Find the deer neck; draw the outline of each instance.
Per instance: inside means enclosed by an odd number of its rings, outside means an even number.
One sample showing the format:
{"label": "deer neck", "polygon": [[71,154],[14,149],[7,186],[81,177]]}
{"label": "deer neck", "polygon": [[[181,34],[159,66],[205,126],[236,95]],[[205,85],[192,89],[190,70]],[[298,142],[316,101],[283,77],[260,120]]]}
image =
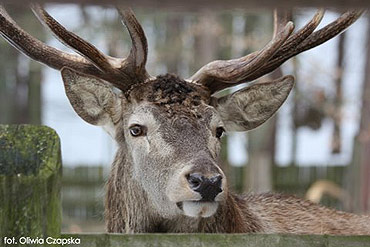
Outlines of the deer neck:
{"label": "deer neck", "polygon": [[249,210],[243,199],[238,196],[231,193],[228,194],[225,201],[221,203],[215,215],[209,218],[203,218],[200,227],[203,232],[238,233],[246,233],[259,232],[261,228],[259,221]]}
{"label": "deer neck", "polygon": [[254,215],[250,213],[246,206],[244,201],[237,196],[228,193],[227,200],[221,203],[215,215],[207,218],[193,218],[181,215],[174,219],[169,220],[164,218],[157,226],[156,231],[163,232],[192,233],[197,233],[201,232],[206,233],[244,233],[261,232],[261,225],[258,219]]}
{"label": "deer neck", "polygon": [[127,157],[125,148],[120,148],[116,154],[106,186],[105,207],[105,218],[107,230],[109,232],[123,233],[150,232],[154,231],[153,226],[154,228],[153,222],[157,217],[154,212],[150,208],[148,196],[136,180],[132,178],[132,162]]}
{"label": "deer neck", "polygon": [[233,233],[250,232],[257,232],[261,230],[259,221],[249,210],[243,199],[236,195],[228,193],[225,201],[221,202],[215,215],[207,218],[193,218],[182,215],[169,219],[162,218],[156,212],[148,196],[141,186],[136,180],[132,178],[132,162],[127,158],[125,149],[121,148],[117,152],[106,187],[105,216],[107,231],[110,232],[129,233],[148,232],[213,232]]}

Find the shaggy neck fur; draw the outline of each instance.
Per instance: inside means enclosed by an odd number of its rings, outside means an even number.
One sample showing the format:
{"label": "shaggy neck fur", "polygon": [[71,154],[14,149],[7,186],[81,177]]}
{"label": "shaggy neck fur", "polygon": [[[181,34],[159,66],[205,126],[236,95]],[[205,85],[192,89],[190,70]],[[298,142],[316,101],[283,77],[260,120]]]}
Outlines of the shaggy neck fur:
{"label": "shaggy neck fur", "polygon": [[251,214],[242,199],[234,195],[230,194],[227,196],[227,200],[221,203],[218,210],[215,215],[208,218],[193,218],[181,215],[172,219],[165,219],[159,216],[155,211],[146,193],[136,181],[132,177],[132,173],[131,169],[132,165],[128,159],[126,159],[124,149],[120,149],[117,153],[107,185],[105,212],[106,224],[108,232],[128,233],[151,232],[206,232],[210,233],[217,232],[237,233],[246,232],[261,232],[261,227],[259,221]]}
{"label": "shaggy neck fur", "polygon": [[237,196],[229,193],[225,201],[221,203],[215,215],[208,218],[201,218],[197,219],[188,217],[182,215],[170,220],[160,217],[155,211],[146,193],[132,177],[131,163],[124,154],[128,154],[122,146],[117,153],[107,185],[105,212],[105,219],[108,232],[122,233],[165,232],[174,232],[189,233],[193,232],[216,233],[250,233],[254,232],[265,233],[321,234],[346,235],[370,235],[370,216],[352,214],[330,209],[296,197],[276,194],[268,194]]}

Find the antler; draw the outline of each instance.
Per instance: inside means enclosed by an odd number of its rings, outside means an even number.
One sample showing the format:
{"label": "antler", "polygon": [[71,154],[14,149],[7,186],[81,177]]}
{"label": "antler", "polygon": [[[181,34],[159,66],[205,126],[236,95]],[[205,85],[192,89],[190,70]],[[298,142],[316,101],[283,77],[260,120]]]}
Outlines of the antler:
{"label": "antler", "polygon": [[321,21],[324,14],[324,10],[318,10],[311,20],[302,28],[295,33],[292,33],[293,27],[293,23],[289,21],[289,12],[277,10],[274,16],[274,36],[271,42],[265,47],[261,51],[255,52],[241,58],[221,61],[214,61],[204,66],[190,78],[188,80],[205,85],[213,93],[229,87],[254,80],[274,70],[287,60],[295,55],[319,45],[334,37],[344,30],[358,19],[364,11],[349,11],[340,16],[339,18],[318,31],[314,31]]}
{"label": "antler", "polygon": [[147,57],[147,41],[143,30],[132,11],[128,10],[123,11],[118,9],[123,22],[130,34],[132,42],[132,47],[129,56],[123,59],[111,57],[103,54],[94,46],[81,38],[75,34],[68,31],[45,11],[41,6],[36,4],[31,6],[35,14],[42,23],[51,30],[60,41],[74,50],[82,56],[70,54],[51,47],[33,37],[17,25],[15,21],[10,17],[4,8],[0,5],[0,34],[10,43],[22,52],[31,58],[47,65],[55,69],[60,70],[64,67],[68,67],[82,73],[106,80],[116,87],[124,91],[128,90],[134,84],[139,83],[144,81],[150,77],[145,68]]}

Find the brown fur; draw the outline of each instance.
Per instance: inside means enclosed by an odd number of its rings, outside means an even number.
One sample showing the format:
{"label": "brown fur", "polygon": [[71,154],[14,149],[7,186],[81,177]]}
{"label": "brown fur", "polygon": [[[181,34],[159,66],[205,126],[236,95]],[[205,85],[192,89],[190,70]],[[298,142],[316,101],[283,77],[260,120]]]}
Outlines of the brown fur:
{"label": "brown fur", "polygon": [[130,92],[132,92],[126,97],[133,99],[138,102],[145,101],[153,103],[166,111],[168,118],[177,117],[180,115],[197,116],[197,109],[201,104],[203,102],[209,103],[210,95],[208,90],[201,85],[193,83],[187,82],[175,75],[171,74],[159,75],[155,80],[146,83],[135,85]]}
{"label": "brown fur", "polygon": [[[229,193],[225,202],[221,204],[216,214],[208,218],[196,219],[182,216],[169,220],[158,216],[148,204],[148,200],[144,191],[140,190],[138,185],[133,181],[129,179],[129,171],[124,171],[125,165],[121,166],[122,161],[118,160],[124,155],[118,154],[114,163],[112,172],[107,184],[106,207],[105,214],[108,232],[170,232],[189,233],[193,232],[216,233],[279,233],[312,234],[351,235],[370,235],[370,217],[364,215],[360,216],[327,208],[303,199],[291,196],[276,194],[264,194],[239,196]],[[122,168],[115,171],[118,167]]]}
{"label": "brown fur", "polygon": [[[145,232],[170,232],[189,233],[193,232],[216,233],[280,233],[313,234],[358,235],[370,234],[370,217],[351,214],[326,208],[317,204],[296,197],[277,194],[262,194],[258,195],[250,194],[242,196],[234,195],[225,188],[225,199],[221,202],[215,214],[207,218],[193,218],[183,215],[167,218],[160,215],[152,204],[147,193],[133,175],[132,169],[133,165],[128,150],[125,149],[125,145],[121,145],[113,163],[112,171],[107,184],[106,205],[105,215],[108,232],[134,233]],[[205,102],[211,102],[208,95],[201,92],[198,86],[169,75],[134,89],[128,98],[128,102],[139,101],[147,101],[153,103],[169,114],[163,118],[172,117],[180,118],[183,114],[194,120],[198,118],[192,113],[203,106]],[[123,135],[118,134],[117,142],[124,143]],[[176,136],[172,136],[166,141],[171,142],[178,141]],[[174,153],[180,154],[182,149],[188,150],[181,145],[180,149]],[[175,124],[171,128],[181,128]]]}

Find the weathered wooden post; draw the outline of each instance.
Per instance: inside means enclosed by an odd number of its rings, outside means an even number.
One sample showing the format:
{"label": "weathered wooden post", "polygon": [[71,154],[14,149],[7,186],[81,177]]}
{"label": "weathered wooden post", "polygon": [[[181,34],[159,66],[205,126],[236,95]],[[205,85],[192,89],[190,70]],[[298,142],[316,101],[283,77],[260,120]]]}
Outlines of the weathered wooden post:
{"label": "weathered wooden post", "polygon": [[13,238],[18,242],[21,237],[40,238],[45,239],[50,236],[55,237],[60,237],[61,217],[60,186],[61,186],[61,164],[60,141],[55,131],[50,128],[43,126],[19,125],[0,125],[0,232],[1,242],[0,247],[4,242],[4,237]]}

